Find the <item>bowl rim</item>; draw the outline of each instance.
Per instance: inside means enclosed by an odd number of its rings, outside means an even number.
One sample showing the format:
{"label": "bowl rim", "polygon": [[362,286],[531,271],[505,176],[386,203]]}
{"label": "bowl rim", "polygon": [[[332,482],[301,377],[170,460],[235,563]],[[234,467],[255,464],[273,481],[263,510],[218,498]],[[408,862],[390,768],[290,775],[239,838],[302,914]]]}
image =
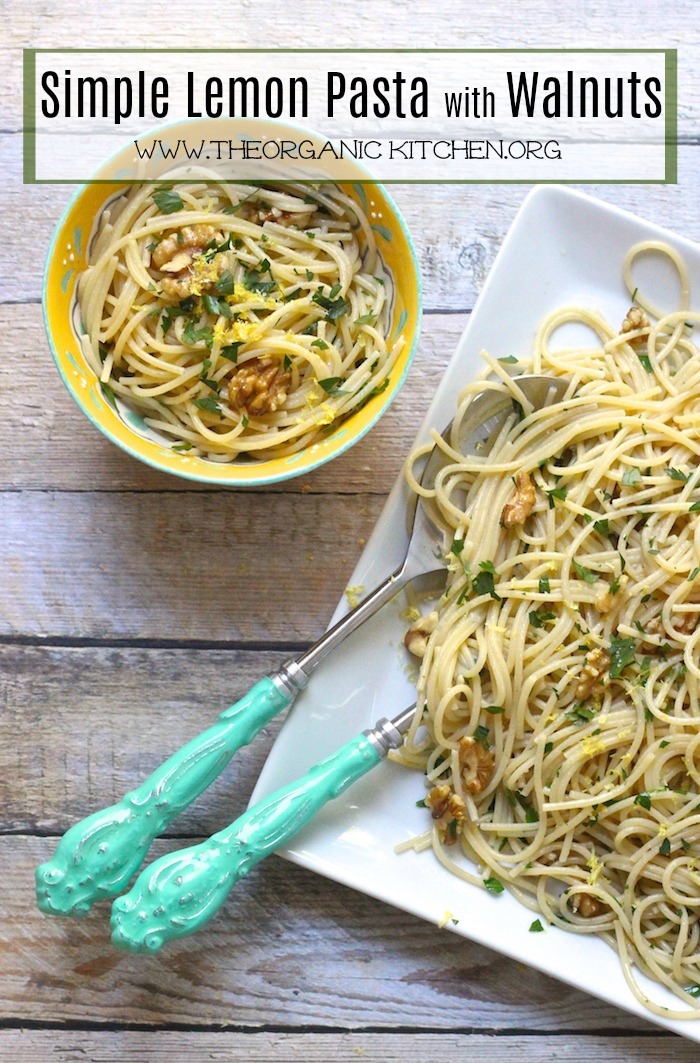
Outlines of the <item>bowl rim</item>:
{"label": "bowl rim", "polygon": [[[393,403],[401,390],[414,359],[421,332],[423,312],[423,291],[421,270],[413,239],[400,210],[384,185],[374,180],[363,165],[354,160],[354,164],[367,175],[366,184],[376,187],[393,213],[410,252],[416,284],[415,327],[411,344],[401,372],[386,398],[366,425],[332,451],[304,464],[299,468],[290,467],[289,471],[249,477],[244,480],[212,480],[207,474],[182,468],[169,468],[155,458],[139,451],[125,440],[117,438],[106,424],[94,415],[87,404],[80,401],[80,396],[69,380],[62,365],[52,333],[48,308],[49,274],[54,261],[58,239],[71,213],[80,199],[92,184],[108,184],[119,185],[119,180],[102,181],[96,180],[80,184],[70,198],[55,226],[46,254],[42,283],[42,307],[45,331],[52,356],[64,385],[78,407],[93,425],[111,442],[135,459],[162,473],[221,489],[231,489],[266,486],[286,481],[312,472],[333,459],[343,454],[362,439],[376,424]],[[158,127],[160,131],[178,126],[197,123],[198,119],[187,119]],[[318,138],[319,134],[292,123],[277,123]],[[237,466],[233,463],[220,463],[222,468],[234,470]],[[102,165],[106,166],[122,152],[123,147]],[[332,182],[338,184],[353,184],[353,180]],[[140,182],[124,182],[125,189]],[[92,239],[92,228],[85,241]],[[261,120],[238,119],[241,122]],[[134,432],[135,438],[143,439]]]}

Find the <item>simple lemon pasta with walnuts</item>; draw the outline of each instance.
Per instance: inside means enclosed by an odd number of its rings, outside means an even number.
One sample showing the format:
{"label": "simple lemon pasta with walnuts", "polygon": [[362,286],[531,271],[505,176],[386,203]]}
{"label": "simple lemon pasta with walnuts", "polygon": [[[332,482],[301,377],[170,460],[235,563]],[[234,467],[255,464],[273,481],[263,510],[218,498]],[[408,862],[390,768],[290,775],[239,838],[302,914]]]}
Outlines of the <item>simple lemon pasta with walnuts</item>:
{"label": "simple lemon pasta with walnuts", "polygon": [[358,203],[333,184],[240,185],[205,179],[194,181],[190,170],[186,183],[138,185],[114,199],[102,213],[90,246],[89,265],[79,278],[78,293],[84,352],[110,401],[123,400],[176,450],[187,450],[214,461],[285,456],[311,445],[387,386],[402,341],[390,345],[387,337],[393,283],[378,254],[371,225]]}
{"label": "simple lemon pasta with walnuts", "polygon": [[[416,718],[398,758],[427,772],[427,831],[404,847],[431,848],[451,871],[497,895],[507,889],[536,913],[533,932],[553,924],[575,934],[600,934],[619,954],[626,979],[639,1000],[666,1017],[697,1018],[700,975],[700,352],[692,340],[700,314],[690,309],[688,276],[682,259],[667,245],[647,243],[632,248],[623,267],[632,304],[622,324],[611,325],[598,313],[571,306],[542,322],[530,358],[486,357],[488,376],[463,390],[457,417],[483,387],[503,390],[514,402],[488,455],[465,456],[446,448],[449,459],[432,493],[447,530],[448,588],[432,613],[417,621],[406,640],[421,657]],[[677,269],[681,293],[679,309],[664,314],[635,290],[631,277],[635,260],[661,255]],[[570,382],[563,400],[532,410],[509,371],[565,377]],[[552,340],[561,325],[587,325],[595,342],[566,349]],[[652,1000],[639,971],[667,987],[681,1002],[675,1009]],[[414,490],[425,495],[412,469],[425,447],[408,464]]]}

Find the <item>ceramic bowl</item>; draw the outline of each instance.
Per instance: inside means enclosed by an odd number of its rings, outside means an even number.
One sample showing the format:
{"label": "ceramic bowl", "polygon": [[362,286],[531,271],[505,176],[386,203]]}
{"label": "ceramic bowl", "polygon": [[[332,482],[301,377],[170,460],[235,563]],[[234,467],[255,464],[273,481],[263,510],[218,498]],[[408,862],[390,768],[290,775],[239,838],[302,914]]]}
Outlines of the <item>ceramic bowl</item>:
{"label": "ceramic bowl", "polygon": [[[342,421],[327,436],[290,456],[253,459],[243,457],[225,464],[171,449],[171,442],[146,427],[140,415],[102,388],[82,351],[78,338],[79,318],[76,289],[78,276],[86,267],[91,239],[104,206],[125,188],[121,174],[129,172],[127,148],[101,170],[97,181],[81,186],[66,209],[50,245],[45,272],[43,303],[48,340],[62,379],[81,411],[103,434],[129,454],[156,469],[207,484],[228,487],[266,485],[307,473],[349,449],[371,429],[396,397],[406,377],[418,339],[421,317],[421,280],[416,255],[404,221],[388,193],[359,164],[353,163],[352,181],[336,181],[365,211],[373,230],[380,255],[394,282],[388,338],[391,343],[402,337],[403,346],[391,373],[388,387]],[[287,137],[300,131],[277,122],[238,121],[239,136]],[[168,127],[170,136],[191,134],[195,123],[190,122]],[[197,137],[207,132],[197,122]]]}

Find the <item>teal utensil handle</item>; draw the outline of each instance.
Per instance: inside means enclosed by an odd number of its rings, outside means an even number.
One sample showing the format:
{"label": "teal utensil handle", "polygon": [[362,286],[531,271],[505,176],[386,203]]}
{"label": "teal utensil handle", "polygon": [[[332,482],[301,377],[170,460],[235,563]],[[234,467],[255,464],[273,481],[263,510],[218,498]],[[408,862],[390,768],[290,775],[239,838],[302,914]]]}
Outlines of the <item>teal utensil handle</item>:
{"label": "teal utensil handle", "polygon": [[172,820],[214,781],[238,749],[249,743],[262,727],[293,700],[295,692],[289,685],[279,681],[279,675],[262,679],[240,700],[221,714],[216,723],[184,745],[150,775],[142,784],[111,807],[94,813],[70,828],[60,841],[53,858],[36,870],[37,904],[46,913],[64,915],[87,912],[95,900],[113,897],[124,889],[141,864],[152,841],[163,832]]}
{"label": "teal utensil handle", "polygon": [[195,932],[213,917],[237,881],[248,873],[252,867],[288,840],[314,817],[324,804],[341,793],[353,782],[378,764],[383,757],[371,735],[361,734],[334,754],[313,767],[305,776],[283,788],[249,809],[231,825],[204,842],[160,858],[142,872],[129,893],[115,900],[112,910],[113,943],[135,952],[154,952],[166,942]]}

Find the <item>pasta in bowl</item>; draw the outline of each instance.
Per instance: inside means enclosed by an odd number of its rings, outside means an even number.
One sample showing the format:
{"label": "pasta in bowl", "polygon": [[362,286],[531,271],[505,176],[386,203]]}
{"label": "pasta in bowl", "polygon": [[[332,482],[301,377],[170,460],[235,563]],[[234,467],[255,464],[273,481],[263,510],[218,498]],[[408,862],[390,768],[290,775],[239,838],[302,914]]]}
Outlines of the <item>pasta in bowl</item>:
{"label": "pasta in bowl", "polygon": [[246,184],[223,181],[202,167],[188,167],[163,181],[130,185],[89,185],[80,191],[61,224],[49,256],[45,289],[46,328],[64,381],[81,408],[112,440],[151,465],[196,480],[233,485],[271,483],[307,472],[348,448],[372,426],[398,392],[411,360],[419,329],[421,302],[419,275],[409,236],[394,205],[380,186],[373,184],[292,181]]}

